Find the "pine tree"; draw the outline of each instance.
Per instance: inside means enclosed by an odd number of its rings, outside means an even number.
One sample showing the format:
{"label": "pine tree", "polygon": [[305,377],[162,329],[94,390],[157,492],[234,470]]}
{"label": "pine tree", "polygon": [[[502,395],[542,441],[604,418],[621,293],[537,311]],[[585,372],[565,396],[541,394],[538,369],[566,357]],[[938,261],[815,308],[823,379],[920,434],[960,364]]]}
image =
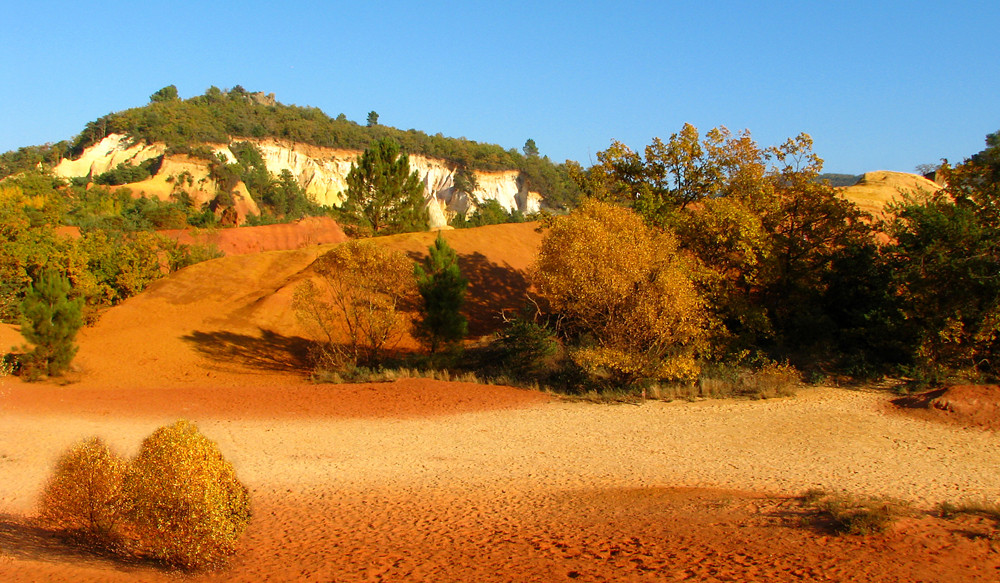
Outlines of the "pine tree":
{"label": "pine tree", "polygon": [[422,317],[416,324],[416,335],[424,341],[429,347],[431,354],[436,353],[440,347],[461,341],[467,331],[468,320],[460,313],[469,281],[462,276],[458,265],[456,252],[451,248],[439,233],[433,245],[429,246],[429,255],[424,261],[423,265],[418,264],[413,267],[419,292],[423,300]]}
{"label": "pine tree", "polygon": [[400,146],[392,139],[386,138],[376,142],[368,148],[351,168],[346,180],[348,186],[347,197],[341,209],[345,220],[374,235],[423,230],[427,229],[428,217],[424,202],[424,188],[416,171],[410,172],[408,156],[400,151]]}
{"label": "pine tree", "polygon": [[65,371],[75,355],[77,348],[73,341],[82,323],[83,298],[69,299],[71,287],[66,277],[55,271],[47,270],[33,283],[21,305],[22,321],[21,333],[27,341],[35,345],[34,350],[26,356],[25,368],[28,379],[46,375],[55,376]]}

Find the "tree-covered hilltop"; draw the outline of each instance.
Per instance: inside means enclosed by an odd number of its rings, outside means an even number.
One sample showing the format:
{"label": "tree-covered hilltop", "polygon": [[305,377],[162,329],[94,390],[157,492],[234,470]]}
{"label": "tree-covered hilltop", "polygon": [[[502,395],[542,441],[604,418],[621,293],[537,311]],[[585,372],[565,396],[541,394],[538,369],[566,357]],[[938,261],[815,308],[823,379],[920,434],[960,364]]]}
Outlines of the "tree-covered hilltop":
{"label": "tree-covered hilltop", "polygon": [[248,92],[239,85],[227,91],[212,86],[202,95],[186,99],[179,98],[175,87],[171,85],[154,93],[146,105],[108,114],[86,124],[82,132],[72,140],[44,146],[27,147],[0,155],[0,178],[43,164],[55,164],[63,157],[78,158],[84,150],[112,134],[125,134],[134,142],[164,143],[174,152],[184,152],[205,143],[226,144],[242,138],[272,138],[318,146],[361,151],[379,139],[391,138],[400,144],[402,151],[445,160],[458,168],[482,171],[521,170],[530,189],[538,192],[553,206],[572,205],[578,192],[564,164],[556,164],[538,153],[533,140],[528,141],[532,147],[523,154],[517,150],[466,139],[427,134],[415,129],[403,130],[379,124],[377,115],[369,114],[367,126],[348,120],[342,113],[334,119],[318,108],[283,104],[261,92]]}

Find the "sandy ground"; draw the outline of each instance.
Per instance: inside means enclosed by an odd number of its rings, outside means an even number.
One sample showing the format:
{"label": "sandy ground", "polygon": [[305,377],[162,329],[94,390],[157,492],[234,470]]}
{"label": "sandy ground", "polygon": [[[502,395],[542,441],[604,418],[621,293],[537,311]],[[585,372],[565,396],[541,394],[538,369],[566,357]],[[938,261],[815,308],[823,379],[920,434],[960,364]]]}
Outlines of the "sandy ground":
{"label": "sandy ground", "polygon": [[[0,582],[349,581],[1000,581],[1000,526],[977,516],[944,521],[929,514],[937,502],[1000,498],[1000,438],[994,430],[936,422],[933,414],[900,415],[888,394],[815,387],[786,400],[606,405],[567,401],[521,389],[421,380],[338,386],[310,384],[304,377],[304,334],[288,309],[291,292],[326,246],[234,256],[185,268],[104,314],[96,326],[81,331],[75,370],[60,384],[0,379]],[[181,417],[193,420],[222,449],[252,493],[254,517],[231,566],[223,572],[180,575],[143,564],[124,563],[73,547],[33,521],[38,497],[58,455],[75,442],[96,434],[125,454],[133,454],[146,434]],[[527,285],[524,274],[541,236],[531,224],[446,232],[472,282],[472,328],[483,334],[496,327],[497,310],[519,305]],[[886,535],[833,537],[790,497],[815,487],[903,499],[911,508]],[[379,240],[416,258],[433,239],[432,233]],[[0,326],[0,350],[19,342],[15,328]]]}
{"label": "sandy ground", "polygon": [[[135,391],[5,384],[0,422],[0,572],[10,581],[159,581],[176,577],[148,566],[126,565],[76,551],[27,523],[56,456],[81,437],[99,434],[124,453],[133,453],[144,435],[180,416],[195,420],[205,434],[218,442],[252,492],[256,514],[241,551],[227,572],[192,576],[204,581],[529,580],[824,580],[996,580],[1000,575],[1000,545],[986,537],[993,525],[944,521],[916,512],[944,500],[996,498],[1000,488],[1000,440],[994,432],[963,428],[887,413],[887,394],[810,388],[794,399],[755,402],[649,403],[639,406],[566,402],[521,389],[413,380],[369,385],[220,388],[215,394],[203,390]],[[834,537],[809,521],[791,497],[813,486],[911,501],[916,515],[902,520],[888,536]]]}

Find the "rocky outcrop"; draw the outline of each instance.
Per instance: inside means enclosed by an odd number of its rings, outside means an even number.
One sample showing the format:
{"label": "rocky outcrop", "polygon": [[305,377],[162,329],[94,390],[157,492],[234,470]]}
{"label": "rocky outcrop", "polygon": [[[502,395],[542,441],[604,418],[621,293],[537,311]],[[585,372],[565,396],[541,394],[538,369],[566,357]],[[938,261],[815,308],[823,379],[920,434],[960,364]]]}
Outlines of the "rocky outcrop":
{"label": "rocky outcrop", "polygon": [[[471,197],[454,189],[455,168],[443,160],[410,155],[410,169],[417,171],[423,181],[432,227],[443,227],[457,213],[470,213],[487,200],[497,200],[505,210],[530,213],[539,211],[543,200],[538,193],[527,191],[519,171],[476,172],[478,187]],[[347,189],[346,176],[361,152],[319,147],[270,139],[250,140],[259,148],[268,170],[275,176],[287,169],[318,204],[337,206],[341,205]],[[129,186],[133,191],[165,199],[177,189],[183,189],[198,203],[214,198],[215,186],[208,177],[208,166],[204,161],[183,156],[167,156],[157,174],[144,181]],[[63,160],[54,170],[57,175],[65,177],[94,176],[107,171],[122,163],[137,164],[165,153],[163,144],[133,145],[122,135],[111,135],[89,149],[77,160]],[[209,145],[215,151],[234,161],[234,156],[227,145]],[[247,201],[237,201],[250,214],[258,212],[247,195]]]}

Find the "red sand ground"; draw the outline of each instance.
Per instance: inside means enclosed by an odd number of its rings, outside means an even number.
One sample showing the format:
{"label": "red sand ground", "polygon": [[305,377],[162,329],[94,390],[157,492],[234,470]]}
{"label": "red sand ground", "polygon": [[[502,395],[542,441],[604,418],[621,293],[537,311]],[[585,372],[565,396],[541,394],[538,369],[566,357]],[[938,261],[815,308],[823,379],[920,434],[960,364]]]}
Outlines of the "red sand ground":
{"label": "red sand ground", "polygon": [[340,226],[333,219],[326,217],[310,217],[288,224],[280,224],[252,227],[224,228],[202,231],[189,229],[177,230],[164,230],[159,232],[183,243],[213,244],[226,255],[238,255],[265,251],[292,250],[308,246],[344,242],[347,238]]}
{"label": "red sand ground", "polygon": [[[125,563],[79,550],[33,522],[29,516],[0,507],[0,580],[7,582],[260,581],[805,581],[1000,581],[1000,543],[989,536],[997,527],[984,519],[969,517],[946,521],[918,512],[899,521],[887,535],[833,537],[791,500],[752,493],[704,489],[587,487],[574,490],[521,490],[514,484],[496,490],[428,489],[416,484],[411,487],[333,488],[279,492],[258,485],[253,498],[255,514],[240,551],[227,571],[182,576],[147,565]],[[164,417],[284,423],[344,418],[382,419],[387,432],[401,419],[541,406],[552,397],[519,389],[422,380],[342,386],[314,385],[305,381],[301,360],[301,332],[288,312],[290,291],[323,247],[232,257],[183,270],[109,312],[80,336],[79,370],[68,377],[72,384],[25,384],[9,379],[0,388],[0,415],[58,428],[69,420],[87,419],[100,426]],[[541,237],[529,226],[517,225],[446,233],[473,277],[479,329],[486,331],[495,320],[492,310],[508,306],[526,289],[523,274]],[[423,252],[434,235],[403,236],[382,243],[413,253]],[[4,343],[15,337],[9,327],[0,330]]]}

